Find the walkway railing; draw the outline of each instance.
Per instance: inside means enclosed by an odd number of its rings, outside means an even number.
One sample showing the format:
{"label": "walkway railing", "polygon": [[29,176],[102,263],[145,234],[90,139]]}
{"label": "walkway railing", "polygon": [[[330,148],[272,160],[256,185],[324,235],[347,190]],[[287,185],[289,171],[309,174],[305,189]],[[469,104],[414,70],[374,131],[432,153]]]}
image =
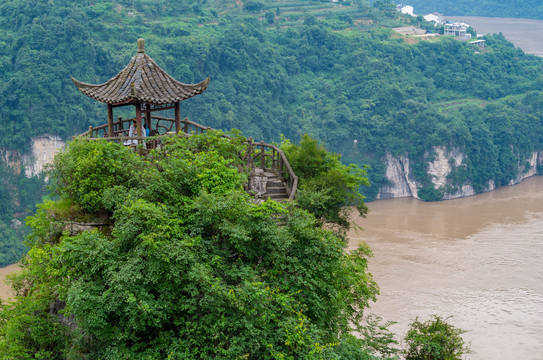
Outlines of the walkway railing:
{"label": "walkway railing", "polygon": [[[182,129],[182,134],[175,134],[175,119],[157,116],[153,116],[154,124],[153,128],[158,131],[157,136],[143,137],[139,137],[135,136],[129,137],[129,127],[134,118],[122,119],[120,116],[117,121],[113,123],[115,137],[108,137],[108,124],[95,127],[90,126],[88,131],[83,133],[78,136],[91,140],[105,140],[136,147],[137,144],[145,144],[146,149],[153,149],[160,146],[160,138],[166,136],[190,136],[193,134],[201,134],[206,131],[213,129],[191,121],[186,118],[180,121],[178,128]],[[240,154],[240,158],[244,161],[250,169],[260,168],[266,171],[272,171],[282,177],[285,181],[287,192],[289,196],[289,200],[293,200],[297,191],[298,179],[282,150],[274,145],[261,142],[255,142],[250,138],[241,144],[247,145],[245,153]]]}
{"label": "walkway railing", "polygon": [[289,196],[289,200],[293,200],[297,191],[298,179],[282,150],[273,145],[262,142],[253,142],[251,138],[244,142],[247,146],[247,151],[241,157],[251,169],[260,168],[266,171],[272,171],[280,175],[285,181],[287,193]]}
{"label": "walkway railing", "polygon": [[[175,119],[158,116],[152,116],[151,119],[154,123],[153,128],[158,131],[158,135],[162,135],[175,132]],[[204,126],[189,120],[188,118],[184,118],[180,123],[178,127],[186,134],[200,134],[208,130],[212,130],[212,128]],[[131,118],[123,119],[122,117],[118,117],[117,121],[113,122],[113,129],[114,137],[124,136],[128,136],[130,125],[135,118]],[[108,138],[108,124],[104,124],[96,127],[89,126],[89,129],[85,132],[79,135],[80,137],[101,138]]]}

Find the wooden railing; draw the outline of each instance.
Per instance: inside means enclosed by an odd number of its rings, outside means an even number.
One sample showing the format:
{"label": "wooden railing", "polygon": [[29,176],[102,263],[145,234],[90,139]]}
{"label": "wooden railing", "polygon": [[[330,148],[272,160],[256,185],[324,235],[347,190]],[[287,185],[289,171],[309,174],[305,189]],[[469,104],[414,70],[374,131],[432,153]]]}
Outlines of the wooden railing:
{"label": "wooden railing", "polygon": [[244,142],[247,146],[247,151],[241,155],[242,158],[251,169],[260,168],[266,171],[272,171],[281,176],[285,181],[287,192],[289,196],[289,200],[293,200],[297,190],[298,182],[298,178],[295,174],[285,155],[282,150],[273,145],[262,142],[253,142],[251,138]]}
{"label": "wooden railing", "polygon": [[[95,127],[90,126],[89,130],[79,135],[78,138],[85,138],[91,140],[105,140],[136,147],[140,143],[139,150],[142,153],[147,153],[149,149],[156,148],[160,143],[160,138],[166,136],[188,136],[199,134],[213,129],[191,121],[186,118],[180,121],[177,128],[181,130],[180,134],[175,134],[175,119],[157,116],[153,116],[154,124],[153,128],[160,133],[156,136],[144,137],[128,136],[129,127],[134,118],[122,119],[120,116],[117,121],[113,123],[115,137],[108,137],[108,124]],[[248,145],[245,152],[240,154],[240,158],[244,161],[250,169],[260,168],[266,171],[272,171],[279,175],[285,182],[289,200],[293,200],[297,191],[298,179],[288,161],[282,150],[274,145],[261,142],[255,142],[250,138],[242,144]]]}
{"label": "wooden railing", "polygon": [[[159,135],[175,132],[175,119],[158,116],[152,116],[151,119],[154,123],[153,128],[159,132]],[[179,130],[186,134],[200,134],[208,130],[212,130],[212,128],[204,126],[189,120],[187,117],[179,121]],[[130,118],[124,119],[120,116],[113,124],[113,129],[114,137],[124,136],[128,136],[130,125],[135,118]],[[96,127],[89,126],[89,129],[85,132],[79,135],[80,137],[101,138],[108,138],[108,125],[104,124]]]}

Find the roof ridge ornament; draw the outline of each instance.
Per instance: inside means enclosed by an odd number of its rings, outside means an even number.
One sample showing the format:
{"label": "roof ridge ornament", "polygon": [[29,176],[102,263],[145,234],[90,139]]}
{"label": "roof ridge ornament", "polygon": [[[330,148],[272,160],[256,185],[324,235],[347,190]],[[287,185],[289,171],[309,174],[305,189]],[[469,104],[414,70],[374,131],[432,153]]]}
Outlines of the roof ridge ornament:
{"label": "roof ridge ornament", "polygon": [[137,52],[140,53],[145,53],[145,48],[144,50],[145,44],[145,40],[142,38],[141,38],[137,40],[137,45],[138,49]]}

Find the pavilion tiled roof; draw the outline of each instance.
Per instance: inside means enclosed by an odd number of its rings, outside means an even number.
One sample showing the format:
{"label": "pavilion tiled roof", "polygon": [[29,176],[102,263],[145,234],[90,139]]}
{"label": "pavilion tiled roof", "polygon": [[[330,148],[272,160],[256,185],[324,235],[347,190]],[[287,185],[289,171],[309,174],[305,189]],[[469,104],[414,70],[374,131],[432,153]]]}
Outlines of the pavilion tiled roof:
{"label": "pavilion tiled roof", "polygon": [[112,105],[131,102],[140,102],[154,104],[165,104],[178,102],[199,94],[206,90],[209,82],[209,77],[203,81],[197,84],[185,84],[176,80],[169,75],[155,63],[156,62],[144,53],[144,43],[143,39],[138,39],[138,53],[131,60],[127,66],[114,77],[102,84],[95,85],[82,82],[77,80],[72,77],[74,83],[82,93],[96,100]]}

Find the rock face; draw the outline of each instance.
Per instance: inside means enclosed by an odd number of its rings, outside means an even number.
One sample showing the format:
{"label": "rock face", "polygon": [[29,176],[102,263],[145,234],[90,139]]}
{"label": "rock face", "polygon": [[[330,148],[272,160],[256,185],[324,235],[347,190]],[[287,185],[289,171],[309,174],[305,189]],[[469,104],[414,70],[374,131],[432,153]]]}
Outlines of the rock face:
{"label": "rock face", "polygon": [[[450,151],[444,147],[434,147],[432,151],[434,155],[434,160],[428,163],[428,174],[432,177],[432,181],[434,188],[442,190],[446,189],[447,185],[451,185],[450,181],[448,181],[447,176],[455,169],[463,165],[464,155],[460,150],[456,148],[451,149]],[[464,184],[452,193],[444,192],[443,200],[450,199],[471,196],[475,194],[475,190],[471,184]],[[430,154],[426,154],[427,158]]]}
{"label": "rock face", "polygon": [[[44,166],[52,161],[57,151],[65,145],[60,137],[52,135],[43,135],[32,139],[31,146],[31,152],[25,153],[19,150],[4,149],[0,148],[0,161],[3,161],[4,168],[3,172],[4,178],[5,191],[2,195],[9,198],[14,211],[13,216],[16,218],[23,218],[28,215],[28,211],[24,208],[31,203],[38,201],[35,197],[40,195],[31,191],[21,192],[19,186],[22,184],[19,176],[23,175],[27,178],[31,178],[39,175],[44,170]],[[12,223],[12,228],[17,228],[17,225]],[[47,181],[46,176],[43,180]]]}
{"label": "rock face", "polygon": [[[443,200],[465,197],[475,195],[475,191],[471,183],[466,183],[460,186],[454,186],[448,178],[449,175],[458,168],[464,166],[465,155],[457,148],[448,149],[442,146],[433,148],[424,156],[428,161],[428,173],[431,177],[432,183],[435,189],[443,191],[444,195]],[[386,166],[386,176],[389,182],[389,185],[382,187],[376,197],[376,199],[387,199],[401,197],[410,197],[419,198],[418,189],[423,186],[416,181],[410,172],[410,161],[408,156],[393,157],[390,153],[385,156]],[[516,179],[511,180],[510,185],[516,184],[527,178],[537,174],[537,165],[543,165],[543,152],[533,152],[531,157],[525,161],[529,163],[529,166],[525,166],[525,162],[519,163],[519,174]],[[488,185],[483,191],[490,191],[495,189],[495,183],[490,179]]]}
{"label": "rock face", "polygon": [[[543,159],[541,156],[543,152],[539,152],[533,152],[531,158],[527,160],[529,164],[529,168],[524,168],[524,171],[520,171],[520,172],[516,179],[511,180],[509,184],[510,185],[518,184],[523,180],[529,177],[533,176],[537,174],[537,164],[543,164]],[[519,164],[519,169],[523,168],[523,164]]]}
{"label": "rock face", "polygon": [[65,142],[59,137],[55,135],[43,135],[32,139],[31,152],[30,154],[22,154],[17,150],[0,149],[0,156],[2,160],[11,170],[14,175],[19,175],[24,167],[24,173],[27,178],[39,175],[43,171],[44,166],[52,161],[56,153],[65,146]]}
{"label": "rock face", "polygon": [[25,167],[25,176],[30,178],[39,174],[43,171],[45,165],[51,162],[57,152],[65,146],[65,144],[59,136],[44,135],[32,139],[32,154],[29,156],[23,156],[23,163]]}
{"label": "rock face", "polygon": [[410,178],[410,171],[409,158],[406,156],[401,156],[397,158],[394,157],[390,154],[386,154],[386,162],[387,166],[386,175],[391,185],[381,188],[376,198],[377,199],[387,199],[401,197],[413,197],[418,198],[417,188],[417,184],[411,176]]}

